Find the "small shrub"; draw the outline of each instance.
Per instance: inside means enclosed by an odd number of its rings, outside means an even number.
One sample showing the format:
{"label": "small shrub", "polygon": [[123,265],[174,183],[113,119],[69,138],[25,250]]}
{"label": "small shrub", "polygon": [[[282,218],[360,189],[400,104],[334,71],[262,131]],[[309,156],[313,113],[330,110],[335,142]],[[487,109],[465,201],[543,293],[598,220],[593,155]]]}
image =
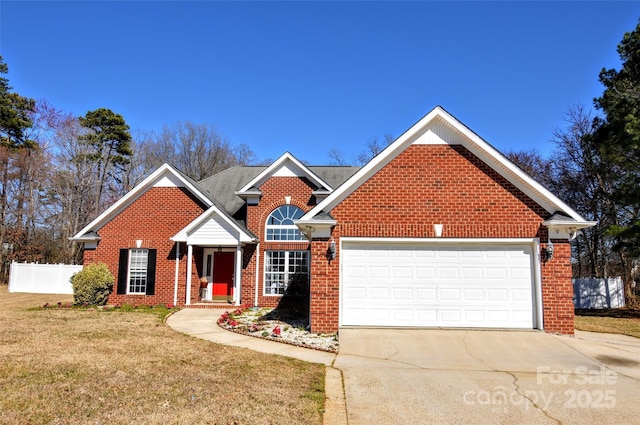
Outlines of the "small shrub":
{"label": "small shrub", "polygon": [[106,264],[102,263],[94,263],[85,267],[79,272],[74,274],[71,278],[71,282],[73,287],[74,297],[74,305],[78,306],[87,305],[105,305],[112,290],[114,283],[114,277],[110,272]]}

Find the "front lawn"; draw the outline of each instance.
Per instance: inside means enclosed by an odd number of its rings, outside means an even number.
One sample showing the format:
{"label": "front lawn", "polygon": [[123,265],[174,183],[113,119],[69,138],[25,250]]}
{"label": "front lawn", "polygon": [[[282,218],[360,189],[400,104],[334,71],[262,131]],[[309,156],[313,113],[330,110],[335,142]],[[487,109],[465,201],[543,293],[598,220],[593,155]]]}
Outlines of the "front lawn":
{"label": "front lawn", "polygon": [[608,309],[576,310],[575,323],[575,328],[579,330],[596,332],[621,334],[640,338],[640,310],[634,309],[628,309]]}
{"label": "front lawn", "polygon": [[[163,325],[159,315],[133,310],[99,311],[95,309],[57,308],[57,302],[72,302],[72,296],[19,294],[7,293],[7,285],[0,285],[0,423],[25,424],[93,424],[100,423],[135,424],[321,424],[324,404],[324,367],[287,358],[258,353],[245,349],[219,345],[178,333]],[[46,303],[51,305],[47,308],[36,308]]]}

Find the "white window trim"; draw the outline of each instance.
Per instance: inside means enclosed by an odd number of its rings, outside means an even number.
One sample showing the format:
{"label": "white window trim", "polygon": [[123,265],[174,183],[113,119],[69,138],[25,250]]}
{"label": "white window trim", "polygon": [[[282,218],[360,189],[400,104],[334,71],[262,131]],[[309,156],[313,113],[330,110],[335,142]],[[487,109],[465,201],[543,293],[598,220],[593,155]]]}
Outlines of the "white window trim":
{"label": "white window trim", "polygon": [[[299,228],[295,225],[295,221],[304,215],[304,211],[300,208],[294,205],[283,205],[278,207],[271,212],[267,218],[265,225],[265,241],[270,242],[308,242],[300,232]],[[279,225],[269,224],[269,222],[274,213],[283,208],[291,208],[295,212],[294,216],[288,216],[283,218],[291,220],[291,224],[286,225],[278,224]],[[273,239],[269,237],[269,230],[276,230],[274,229],[291,230],[296,234],[296,239]]]}
{"label": "white window trim", "polygon": [[[305,253],[306,259],[307,276],[310,277],[310,252],[307,250],[277,250],[265,250],[264,256],[265,258],[264,262],[263,277],[263,296],[270,297],[282,297],[287,288],[287,283],[290,277],[289,267],[290,261],[290,254],[293,252],[300,252]],[[274,252],[285,252],[285,265],[283,288],[283,293],[267,293],[267,273],[274,273],[283,274],[280,272],[271,272],[267,270],[270,263],[270,254]]]}
{"label": "white window trim", "polygon": [[[145,295],[146,293],[148,280],[149,258],[149,249],[139,248],[130,248],[129,251],[129,256],[127,266],[127,280],[126,293],[132,295]],[[145,281],[143,290],[136,292],[131,291],[131,269],[132,271],[131,263],[132,255],[134,251],[145,252],[146,262],[144,268],[144,277]]]}

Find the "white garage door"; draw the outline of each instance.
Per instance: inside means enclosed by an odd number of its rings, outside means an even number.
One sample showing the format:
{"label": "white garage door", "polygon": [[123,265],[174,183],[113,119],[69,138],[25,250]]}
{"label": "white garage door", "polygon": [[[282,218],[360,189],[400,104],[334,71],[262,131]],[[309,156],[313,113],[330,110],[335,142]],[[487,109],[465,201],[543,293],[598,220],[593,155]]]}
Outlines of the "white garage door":
{"label": "white garage door", "polygon": [[514,328],[533,328],[533,299],[532,244],[509,245],[483,244],[420,244],[343,242],[341,257],[342,267],[341,286],[341,326],[391,326],[396,327],[427,326],[450,327]]}

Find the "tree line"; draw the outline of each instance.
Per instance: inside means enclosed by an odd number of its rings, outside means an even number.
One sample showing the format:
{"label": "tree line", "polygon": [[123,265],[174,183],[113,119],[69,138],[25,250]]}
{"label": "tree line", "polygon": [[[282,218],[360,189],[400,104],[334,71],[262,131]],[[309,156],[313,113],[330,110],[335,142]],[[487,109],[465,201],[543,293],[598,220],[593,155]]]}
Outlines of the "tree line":
{"label": "tree line", "polygon": [[617,48],[621,63],[620,69],[601,69],[598,78],[604,88],[602,95],[594,99],[593,108],[577,105],[569,108],[564,122],[553,134],[554,150],[548,159],[535,152],[510,152],[507,156],[589,220],[598,222],[598,226],[581,231],[572,245],[573,274],[577,277],[623,277],[627,302],[633,305],[640,292],[635,283],[640,277],[639,261],[640,251],[640,22],[635,29],[625,34]]}
{"label": "tree line", "polygon": [[[179,121],[157,133],[138,133],[133,135],[122,116],[106,108],[91,111],[79,118],[59,110],[44,101],[35,101],[12,92],[7,79],[8,68],[0,55],[0,242],[0,280],[5,281],[10,260],[79,263],[82,255],[79,247],[68,239],[163,163],[171,164],[195,180],[200,180],[234,165],[255,164],[255,155],[247,145],[234,146],[214,127]],[[625,34],[617,49],[621,62],[621,69],[602,69],[598,77],[604,88],[602,95],[594,100],[593,107],[578,105],[569,108],[564,121],[551,136],[555,146],[552,154],[546,157],[535,151],[512,151],[505,155],[590,221],[598,221],[598,226],[581,231],[572,243],[574,277],[597,277],[620,276],[624,277],[627,300],[631,302],[638,291],[633,281],[639,278],[640,238],[640,23],[635,29]],[[336,149],[328,153],[332,163],[340,165],[365,163],[385,148],[393,139],[385,134],[384,139],[372,138],[361,153],[350,162]]]}
{"label": "tree line", "polygon": [[255,161],[255,156],[247,145],[235,146],[214,127],[187,121],[166,126],[158,133],[132,133],[123,116],[105,108],[100,108],[77,117],[59,110],[44,100],[36,101],[13,92],[7,77],[8,67],[0,55],[0,281],[7,282],[10,261],[80,263],[82,259],[81,246],[68,239],[140,182],[161,164],[169,163],[193,179],[200,180],[235,165],[246,165]]}

